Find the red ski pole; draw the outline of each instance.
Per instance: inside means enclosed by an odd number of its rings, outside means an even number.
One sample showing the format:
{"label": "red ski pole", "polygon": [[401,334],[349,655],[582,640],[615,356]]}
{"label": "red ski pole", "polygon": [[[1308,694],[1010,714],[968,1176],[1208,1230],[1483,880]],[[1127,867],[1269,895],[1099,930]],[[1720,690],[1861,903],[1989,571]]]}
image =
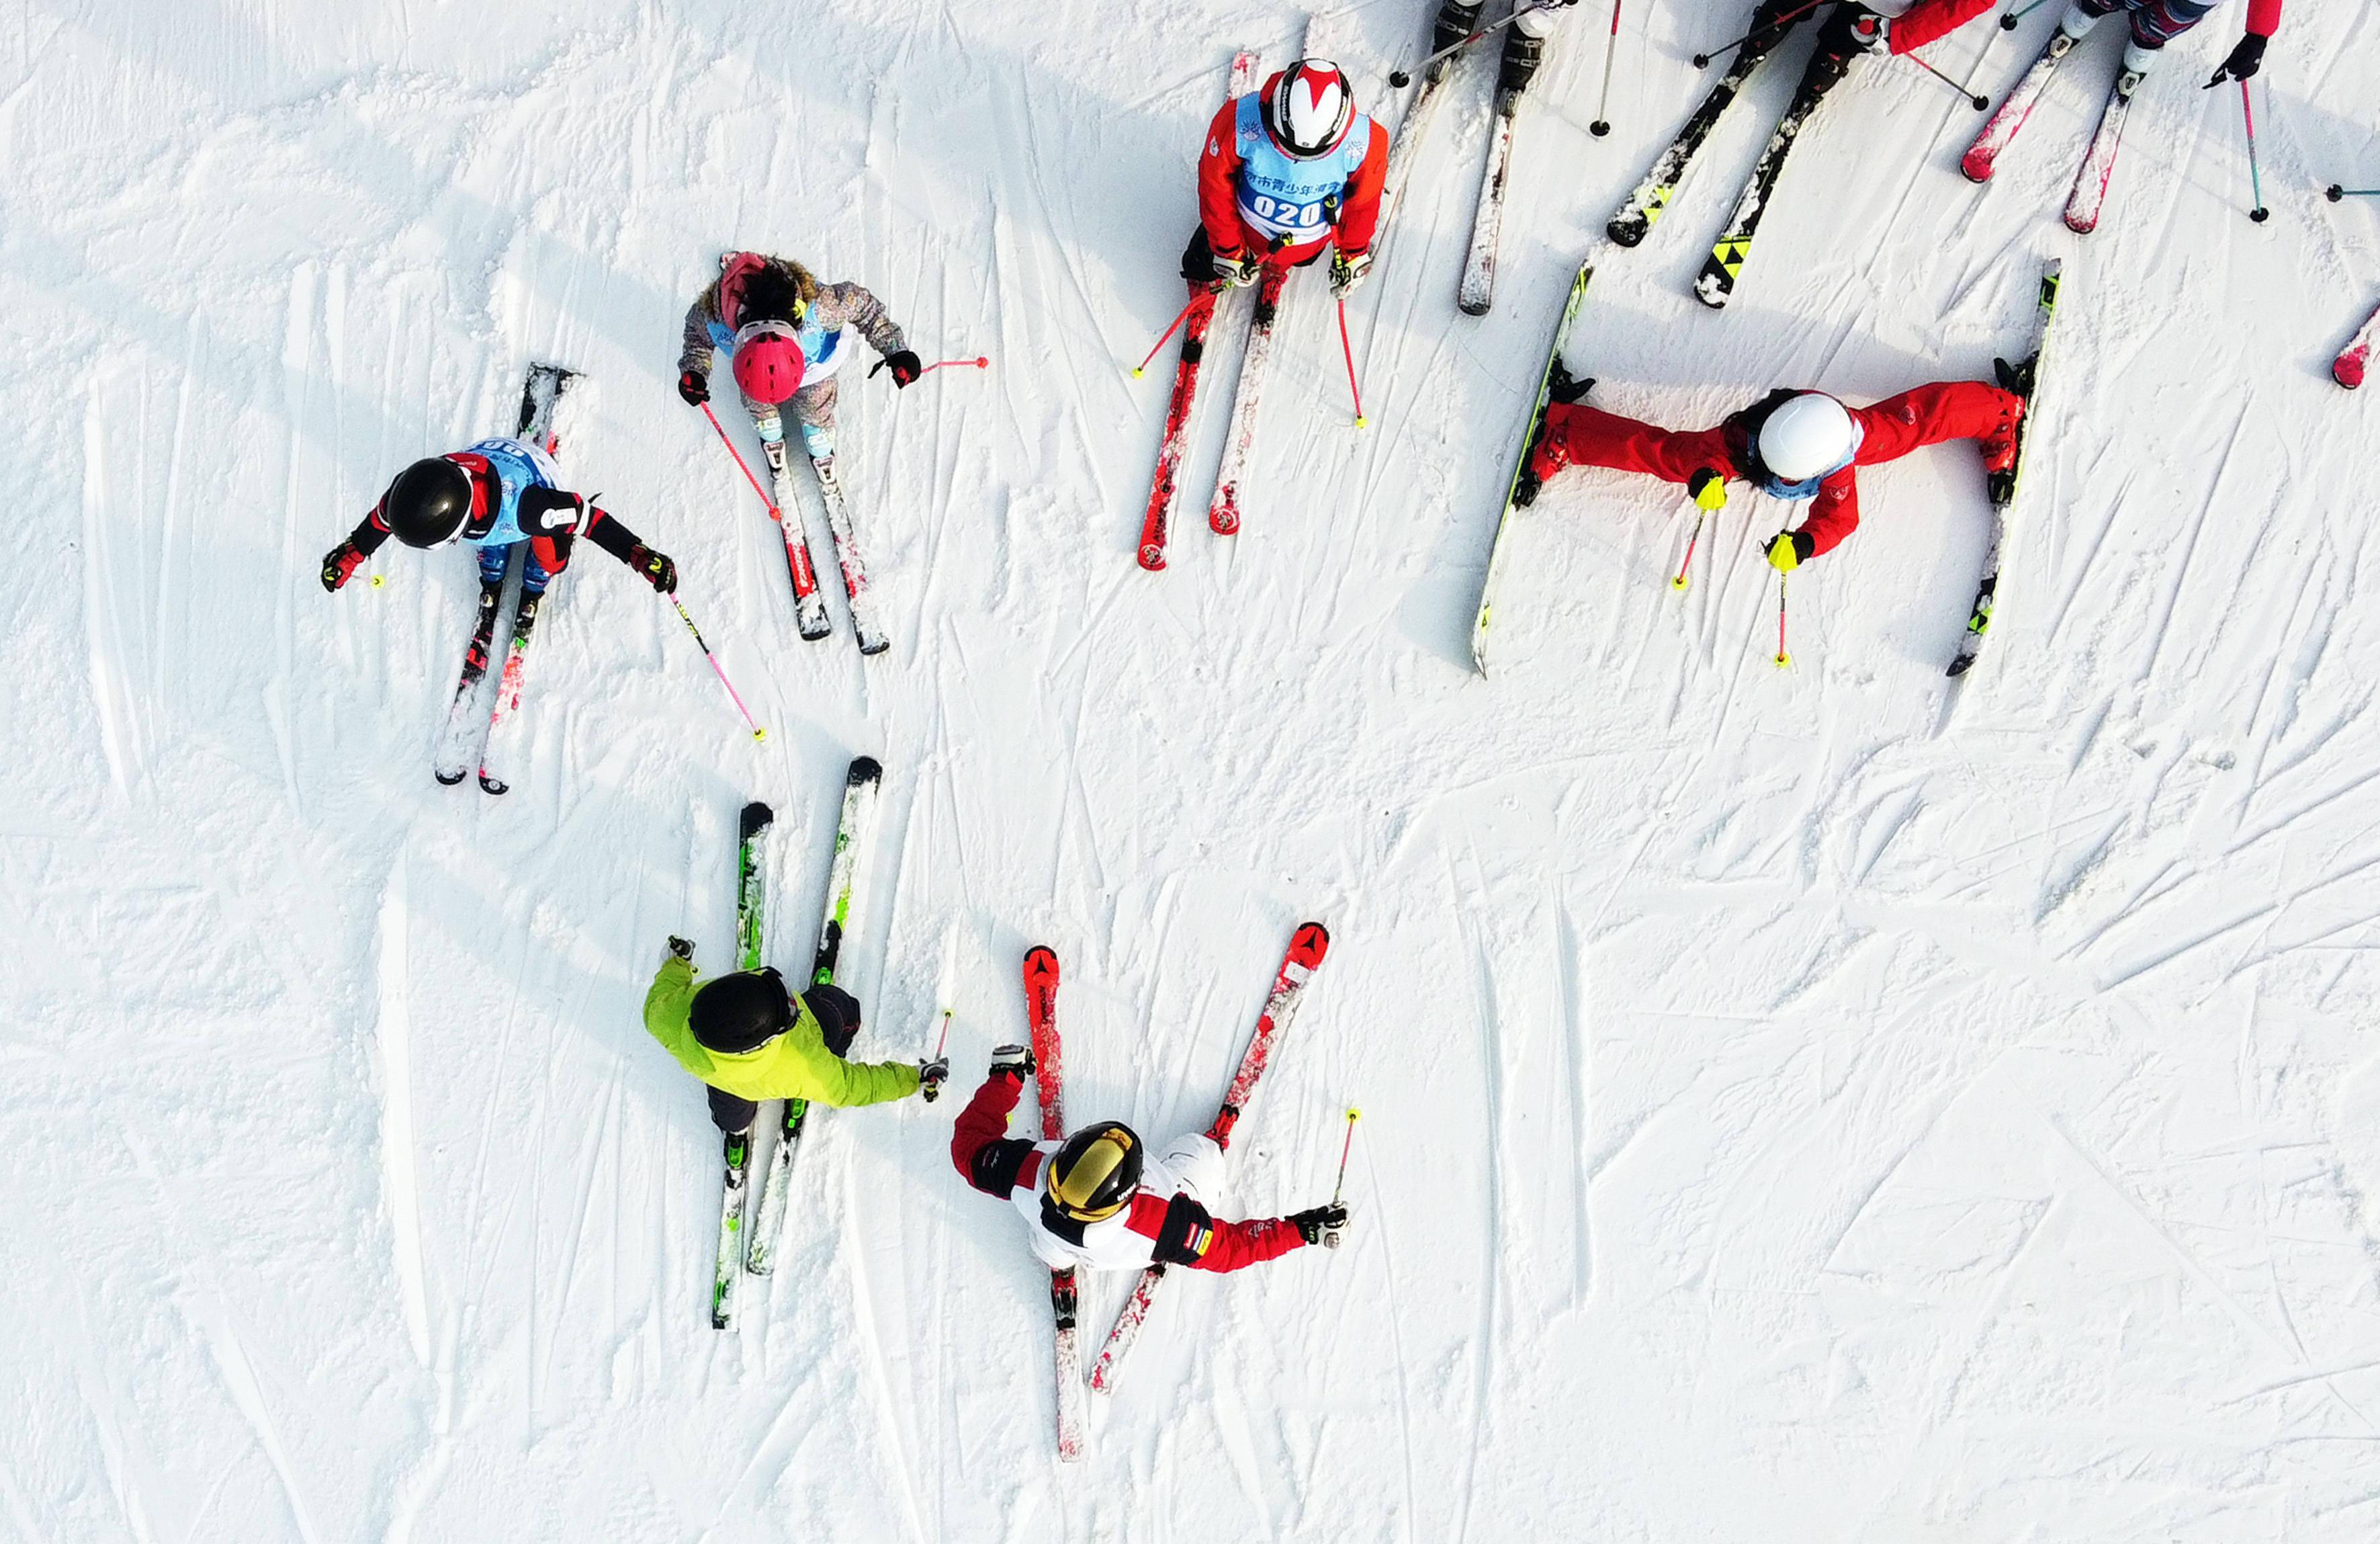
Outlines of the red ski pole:
{"label": "red ski pole", "polygon": [[1190,298],[1140,363],[1130,371],[1135,378],[1142,377],[1146,369],[1167,342],[1183,324],[1190,310],[1196,305],[1199,294],[1195,291]]}
{"label": "red ski pole", "polygon": [[719,438],[766,506],[772,519],[783,523],[782,513],[756,477],[724,432],[707,399],[700,405]]}
{"label": "red ski pole", "polygon": [[1691,561],[1708,517],[1707,509],[1699,509],[1697,519],[1678,571],[1670,583],[1673,590],[1683,590],[1689,588]]}
{"label": "red ski pole", "polygon": [[1363,409],[1353,359],[1343,296],[1338,299],[1338,317],[1342,344],[1342,355],[1345,360],[1355,413],[1354,425],[1359,429],[1365,426],[1366,421]]}
{"label": "red ski pole", "polygon": [[766,730],[757,723],[724,672],[691,617],[673,590],[669,597],[738,710],[751,728],[755,741],[766,741]]}
{"label": "red ski pole", "polygon": [[1333,1205],[1339,1205],[1343,1196],[1343,1183],[1355,1124],[1360,1118],[1360,1109],[1350,1107],[1345,1113],[1347,1125],[1332,1200]]}

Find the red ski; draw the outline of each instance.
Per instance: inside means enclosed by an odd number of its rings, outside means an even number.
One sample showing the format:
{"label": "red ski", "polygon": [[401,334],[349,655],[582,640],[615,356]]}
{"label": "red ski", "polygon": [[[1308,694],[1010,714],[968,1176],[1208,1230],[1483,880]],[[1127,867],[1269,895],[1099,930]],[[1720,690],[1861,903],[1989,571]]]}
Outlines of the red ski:
{"label": "red ski", "polygon": [[[1275,1035],[1291,1022],[1309,977],[1326,956],[1330,936],[1320,922],[1306,922],[1296,930],[1241,1062],[1207,1136],[1227,1149],[1233,1129],[1269,1062]],[[1097,1392],[1111,1393],[1120,1363],[1136,1339],[1152,1305],[1157,1285],[1167,1272],[1162,1262],[1148,1266],[1121,1313],[1091,1373],[1090,1387]]]}
{"label": "red ski", "polygon": [[2043,51],[1997,112],[1991,116],[1963,156],[1961,164],[1962,175],[1976,184],[1989,180],[1995,169],[1998,156],[2019,132],[2042,96],[2060,63],[2072,50],[2076,41],[2058,28],[2051,35]]}
{"label": "red ski", "polygon": [[[1062,1140],[1065,1135],[1062,1109],[1062,1056],[1055,1013],[1061,966],[1052,949],[1037,945],[1027,951],[1022,966],[1044,1140]],[[1072,1462],[1084,1456],[1086,1415],[1076,1326],[1077,1293],[1075,1271],[1071,1268],[1050,1271],[1050,1293],[1055,1328],[1057,1386],[1057,1441],[1060,1459]]]}
{"label": "red ski", "polygon": [[2350,390],[2359,388],[2364,379],[2369,359],[2376,341],[2380,341],[2380,309],[2375,309],[2348,346],[2335,359],[2332,374],[2338,384]]}

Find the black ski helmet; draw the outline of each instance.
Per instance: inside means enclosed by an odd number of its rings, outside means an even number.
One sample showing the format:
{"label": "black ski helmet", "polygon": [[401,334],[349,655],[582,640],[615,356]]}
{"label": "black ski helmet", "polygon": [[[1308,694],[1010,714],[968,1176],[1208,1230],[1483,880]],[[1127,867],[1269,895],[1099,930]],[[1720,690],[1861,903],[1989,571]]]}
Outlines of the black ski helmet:
{"label": "black ski helmet", "polygon": [[382,501],[382,519],[399,541],[416,548],[433,548],[452,539],[464,526],[473,511],[473,492],[469,472],[453,460],[438,457],[416,461],[395,478]]}
{"label": "black ski helmet", "polygon": [[712,979],[698,990],[690,1004],[689,1026],[697,1041],[708,1050],[726,1055],[752,1052],[784,1031],[795,1019],[785,985],[774,967],[756,971],[744,971]]}
{"label": "black ski helmet", "polygon": [[1099,1222],[1123,1210],[1139,1187],[1142,1170],[1142,1145],[1133,1130],[1120,1123],[1108,1122],[1089,1126],[1071,1136],[1049,1163],[1045,1194],[1050,1205],[1062,1216],[1075,1222]]}

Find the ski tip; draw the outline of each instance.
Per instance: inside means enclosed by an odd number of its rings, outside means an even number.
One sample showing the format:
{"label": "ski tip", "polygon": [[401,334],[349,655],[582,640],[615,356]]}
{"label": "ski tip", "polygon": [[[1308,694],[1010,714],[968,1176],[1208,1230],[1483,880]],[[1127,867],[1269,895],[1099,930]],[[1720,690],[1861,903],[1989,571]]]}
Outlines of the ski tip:
{"label": "ski tip", "polygon": [[1465,297],[1459,299],[1459,309],[1463,314],[1475,318],[1488,314],[1491,308],[1490,302],[1473,297]]}
{"label": "ski tip", "polygon": [[463,782],[468,772],[462,771],[456,771],[451,773],[446,772],[433,770],[433,775],[437,783],[443,786],[455,786]]}
{"label": "ski tip", "polygon": [[1320,921],[1307,921],[1297,927],[1290,951],[1304,963],[1310,965],[1318,964],[1327,954],[1331,940],[1328,928]]}
{"label": "ski tip", "polygon": [[482,772],[480,777],[480,785],[484,792],[492,796],[501,796],[509,791],[509,784],[504,781]]}
{"label": "ski tip", "polygon": [[2365,369],[2362,362],[2341,360],[2335,363],[2332,372],[2333,378],[2337,384],[2343,388],[2350,390],[2358,389],[2364,380]]}
{"label": "ski tip", "polygon": [[798,637],[805,641],[815,642],[823,640],[832,636],[832,626],[831,623],[821,626],[799,627]]}
{"label": "ski tip", "polygon": [[1050,946],[1037,944],[1028,948],[1024,956],[1023,965],[1024,977],[1028,986],[1045,982],[1054,984],[1060,974],[1059,958]]}
{"label": "ski tip", "polygon": [[865,658],[871,658],[886,652],[891,645],[888,638],[870,641],[861,641],[857,651]]}
{"label": "ski tip", "polygon": [[769,827],[773,822],[773,811],[766,802],[753,800],[744,806],[739,818],[739,840],[748,840]]}
{"label": "ski tip", "polygon": [[882,766],[878,760],[870,756],[862,755],[854,759],[850,764],[847,774],[847,785],[854,786],[879,782],[882,775]]}
{"label": "ski tip", "polygon": [[1946,670],[1946,677],[1952,680],[1958,680],[1967,674],[1973,663],[1973,657],[1962,654],[1952,661]]}

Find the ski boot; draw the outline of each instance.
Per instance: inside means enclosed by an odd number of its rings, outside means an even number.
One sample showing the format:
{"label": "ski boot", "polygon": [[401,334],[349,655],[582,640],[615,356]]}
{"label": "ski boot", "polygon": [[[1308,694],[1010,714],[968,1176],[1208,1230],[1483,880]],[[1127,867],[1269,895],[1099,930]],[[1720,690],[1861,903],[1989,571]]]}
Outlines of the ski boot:
{"label": "ski boot", "polygon": [[[1476,29],[1485,0],[1467,5],[1459,0],[1444,0],[1435,24],[1430,52],[1436,54],[1460,43]],[[1431,65],[1427,78],[1434,82],[1443,78],[1454,56],[1451,55]]]}
{"label": "ski boot", "polygon": [[1516,111],[1518,99],[1540,67],[1545,44],[1542,39],[1530,36],[1515,27],[1507,31],[1503,45],[1496,97],[1498,111],[1509,118]]}
{"label": "ski boot", "polygon": [[[1549,429],[1549,415],[1542,412],[1524,455],[1510,499],[1515,508],[1531,506],[1541,491],[1543,480],[1534,466]],[[1596,383],[1593,378],[1574,380],[1558,359],[1552,365],[1547,383],[1547,403],[1574,404],[1584,398]]]}

